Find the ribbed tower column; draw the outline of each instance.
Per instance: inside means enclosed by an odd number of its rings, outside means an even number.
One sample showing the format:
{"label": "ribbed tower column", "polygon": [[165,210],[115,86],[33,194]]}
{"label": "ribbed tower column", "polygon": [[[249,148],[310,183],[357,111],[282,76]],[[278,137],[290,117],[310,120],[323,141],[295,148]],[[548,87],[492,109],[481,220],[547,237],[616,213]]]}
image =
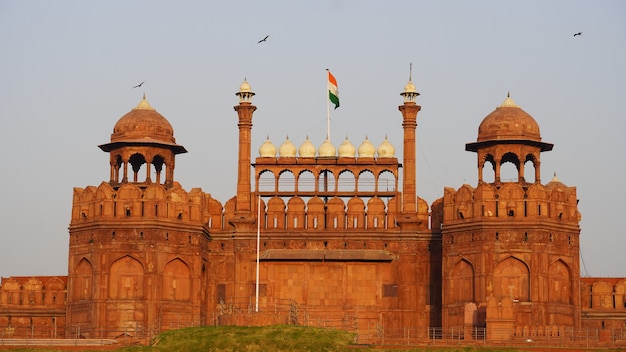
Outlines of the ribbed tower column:
{"label": "ribbed tower column", "polygon": [[251,155],[251,134],[253,113],[257,107],[251,104],[253,93],[250,86],[246,80],[240,85],[240,90],[236,94],[239,98],[239,105],[233,107],[238,113],[239,138],[237,192],[235,213],[243,218],[247,215],[252,215],[251,192],[251,179],[250,175]]}
{"label": "ribbed tower column", "polygon": [[402,112],[403,120],[404,139],[403,154],[403,188],[402,213],[408,215],[417,213],[416,176],[416,148],[415,133],[417,125],[417,115],[422,107],[416,104],[416,97],[419,96],[410,78],[408,83],[406,84],[404,92],[400,94],[404,97],[404,104],[399,106],[399,110]]}

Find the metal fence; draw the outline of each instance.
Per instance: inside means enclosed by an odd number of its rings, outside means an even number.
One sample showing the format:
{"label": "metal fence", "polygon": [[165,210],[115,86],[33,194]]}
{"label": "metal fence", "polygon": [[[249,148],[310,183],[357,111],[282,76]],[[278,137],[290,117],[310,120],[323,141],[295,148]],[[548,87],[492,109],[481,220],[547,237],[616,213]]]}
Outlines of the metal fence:
{"label": "metal fence", "polygon": [[[309,311],[289,300],[284,300],[257,313],[254,309],[234,309],[234,305],[224,302],[222,311],[215,311],[215,319],[206,325],[220,325],[220,316],[255,316],[260,322],[267,321],[264,317],[281,315],[285,324],[350,331],[355,334],[355,343],[375,345],[420,346],[428,345],[437,346],[512,346],[533,348],[537,347],[608,348],[626,348],[626,329],[577,329],[551,326],[547,327],[532,327],[500,330],[475,327],[454,327],[444,329],[440,327],[407,327],[397,328],[387,327],[373,319],[368,320],[352,315],[345,315],[340,318],[329,317],[314,311]],[[148,343],[161,332],[200,325],[184,319],[169,317],[167,325],[155,325],[147,327],[137,323],[135,327],[119,330],[89,330],[84,327],[76,326],[61,331],[60,328],[30,326],[14,327],[8,326],[0,327],[0,345],[78,345],[89,344],[94,345],[116,343],[124,345]]]}

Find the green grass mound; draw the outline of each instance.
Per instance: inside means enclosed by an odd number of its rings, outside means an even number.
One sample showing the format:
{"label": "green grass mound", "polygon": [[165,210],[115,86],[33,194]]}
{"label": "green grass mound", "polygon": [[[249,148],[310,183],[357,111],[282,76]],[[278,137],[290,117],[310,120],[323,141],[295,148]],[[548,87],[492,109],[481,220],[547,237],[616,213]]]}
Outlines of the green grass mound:
{"label": "green grass mound", "polygon": [[272,326],[252,327],[241,327],[229,326],[188,328],[165,332],[158,336],[149,351],[170,351],[203,352],[212,351],[229,352],[244,351],[248,352],[265,351],[344,351],[348,345],[354,341],[354,334],[339,330],[315,328],[298,326],[276,325]]}

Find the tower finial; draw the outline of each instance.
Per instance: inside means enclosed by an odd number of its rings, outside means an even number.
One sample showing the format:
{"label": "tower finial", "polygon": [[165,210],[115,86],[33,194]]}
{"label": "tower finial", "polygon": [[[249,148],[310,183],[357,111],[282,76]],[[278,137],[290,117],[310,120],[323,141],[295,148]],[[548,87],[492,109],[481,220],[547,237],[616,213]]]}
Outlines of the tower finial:
{"label": "tower finial", "polygon": [[410,62],[410,72],[409,81],[412,81],[412,62]]}

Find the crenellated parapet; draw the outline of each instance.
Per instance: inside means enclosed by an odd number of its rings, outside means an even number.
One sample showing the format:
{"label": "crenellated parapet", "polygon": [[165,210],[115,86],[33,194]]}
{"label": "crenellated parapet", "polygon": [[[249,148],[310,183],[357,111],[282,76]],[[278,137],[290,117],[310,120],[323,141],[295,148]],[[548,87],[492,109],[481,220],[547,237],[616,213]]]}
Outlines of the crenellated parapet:
{"label": "crenellated parapet", "polygon": [[114,189],[109,183],[103,182],[98,187],[90,186],[84,188],[74,188],[72,219],[72,225],[77,225],[84,222],[112,219],[158,219],[172,221],[185,221],[201,223],[204,219],[204,211],[210,203],[213,210],[221,211],[213,205],[214,200],[200,189],[195,188],[188,192],[175,183],[173,187],[168,188],[160,184],[154,184],[147,187],[141,187],[137,185],[126,184]]}
{"label": "crenellated parapet", "polygon": [[22,306],[39,307],[43,306],[52,307],[64,307],[66,300],[67,276],[34,276],[30,277],[20,276],[12,276],[7,278],[2,278],[0,284],[0,306]]}
{"label": "crenellated parapet", "polygon": [[444,209],[444,222],[450,225],[478,220],[485,221],[508,221],[522,219],[537,219],[553,221],[560,226],[567,224],[577,227],[580,220],[580,213],[577,206],[578,202],[576,188],[567,186],[555,178],[546,185],[536,183],[529,186],[514,182],[497,185],[482,182],[475,188],[465,184],[457,190],[447,187],[444,191],[443,203]]}

